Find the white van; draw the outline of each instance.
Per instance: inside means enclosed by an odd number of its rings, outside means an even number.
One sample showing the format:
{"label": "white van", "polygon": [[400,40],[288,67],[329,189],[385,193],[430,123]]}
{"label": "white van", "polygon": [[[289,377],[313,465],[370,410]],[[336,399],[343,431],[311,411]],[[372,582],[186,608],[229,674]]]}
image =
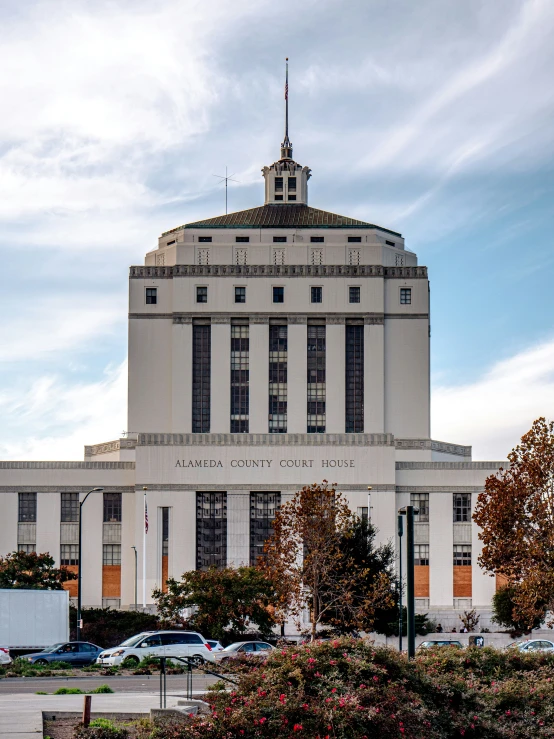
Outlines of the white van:
{"label": "white van", "polygon": [[129,666],[137,665],[144,657],[188,657],[200,664],[206,661],[214,662],[214,656],[210,646],[199,632],[177,631],[167,631],[143,632],[124,641],[121,645],[102,651],[97,658],[97,664],[108,665],[120,665],[124,663]]}

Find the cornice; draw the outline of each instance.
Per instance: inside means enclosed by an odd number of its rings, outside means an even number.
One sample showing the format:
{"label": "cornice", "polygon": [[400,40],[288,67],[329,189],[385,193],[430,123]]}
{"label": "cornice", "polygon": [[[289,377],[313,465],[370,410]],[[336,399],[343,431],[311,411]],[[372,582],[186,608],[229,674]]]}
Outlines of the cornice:
{"label": "cornice", "polygon": [[389,446],[394,447],[394,438],[392,434],[229,434],[219,433],[203,434],[189,434],[139,433],[138,437],[137,446],[283,446],[287,447],[296,446]]}
{"label": "cornice", "polygon": [[[57,485],[46,486],[12,485],[2,485],[0,488],[0,494],[7,493],[27,492],[48,493],[77,492],[85,494],[91,490],[90,486],[83,486],[75,485],[71,486]],[[115,486],[104,484],[104,491],[109,492],[134,493],[136,489],[132,486]]]}
{"label": "cornice", "polygon": [[464,457],[471,457],[472,447],[437,441],[429,439],[419,439],[395,439],[395,445],[397,449],[408,450],[419,450],[423,451],[430,450],[439,452],[452,454]]}
{"label": "cornice", "polygon": [[423,266],[386,267],[381,265],[360,265],[356,266],[346,265],[176,265],[172,266],[130,266],[130,279],[172,279],[178,277],[253,277],[264,278],[287,277],[320,277],[324,278],[347,277],[373,277],[389,279],[428,279],[427,268]]}
{"label": "cornice", "polygon": [[85,446],[85,456],[91,456],[100,455],[112,452],[116,452],[125,449],[135,449],[136,445],[136,441],[133,439],[120,439],[94,445],[89,445]]}
{"label": "cornice", "polygon": [[30,470],[34,469],[49,470],[130,470],[135,469],[135,462],[117,462],[113,461],[95,462],[86,461],[82,462],[62,461],[5,461],[0,463],[0,469],[21,469]]}
{"label": "cornice", "polygon": [[506,468],[510,465],[507,461],[459,462],[452,462],[440,461],[438,462],[396,462],[396,470],[487,470],[496,471],[501,468]]}
{"label": "cornice", "polygon": [[243,316],[230,311],[225,313],[219,312],[209,313],[161,313],[149,312],[128,314],[129,319],[154,320],[171,320],[175,324],[190,324],[196,319],[201,319],[215,324],[230,323],[237,318],[256,324],[265,324],[273,320],[281,320],[291,324],[306,324],[311,319],[322,321],[329,325],[346,323],[350,321],[362,321],[366,325],[383,325],[385,320],[407,319],[429,320],[429,313],[406,313],[390,314],[371,312],[373,313],[320,313],[306,314],[281,312],[269,313],[248,313]]}
{"label": "cornice", "polygon": [[[251,492],[275,492],[294,493],[301,489],[302,485],[280,484],[253,484],[245,486],[245,484],[196,484],[192,483],[180,484],[169,483],[165,484],[153,483],[146,483],[142,485],[136,485],[135,489],[136,493],[143,493],[145,487],[150,491],[179,492],[225,492],[237,495],[247,495]],[[367,486],[363,484],[350,484],[342,485],[338,482],[335,486],[339,492],[361,492],[367,495]],[[373,484],[371,492],[386,492],[395,493],[395,484]]]}
{"label": "cornice", "polygon": [[425,485],[415,486],[396,486],[396,492],[399,493],[425,492],[432,493],[443,493],[447,494],[452,493],[473,493],[477,494],[483,491],[483,486],[467,486],[461,485],[439,486]]}

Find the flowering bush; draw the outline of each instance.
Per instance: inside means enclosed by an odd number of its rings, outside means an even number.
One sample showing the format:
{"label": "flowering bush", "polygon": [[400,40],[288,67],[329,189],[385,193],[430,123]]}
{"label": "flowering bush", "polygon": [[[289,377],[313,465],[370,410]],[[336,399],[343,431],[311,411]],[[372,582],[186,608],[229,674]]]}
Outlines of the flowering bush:
{"label": "flowering bush", "polygon": [[233,692],[212,692],[208,698],[213,714],[194,718],[184,726],[156,730],[156,739],[193,739],[204,737],[219,739],[265,737],[279,739],[308,737],[312,739],[396,739],[400,737],[415,739],[529,739],[537,737],[554,737],[554,658],[549,655],[524,655],[485,649],[454,650],[446,648],[425,652],[410,664],[405,656],[386,648],[377,648],[363,640],[344,639],[277,650],[263,664],[238,664],[233,668],[239,683]]}

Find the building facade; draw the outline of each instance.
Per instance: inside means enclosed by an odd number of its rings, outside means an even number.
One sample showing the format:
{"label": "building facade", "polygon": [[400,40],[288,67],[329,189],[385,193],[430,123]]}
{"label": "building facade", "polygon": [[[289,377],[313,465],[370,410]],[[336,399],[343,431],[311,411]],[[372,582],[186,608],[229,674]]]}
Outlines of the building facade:
{"label": "building facade", "polygon": [[[430,438],[430,327],[428,274],[398,232],[311,207],[308,203],[309,168],[295,163],[287,134],[278,161],[263,170],[266,202],[258,207],[189,224],[164,232],[142,266],[132,266],[129,279],[129,365],[128,432],[124,439],[85,447],[85,462],[0,462],[1,553],[19,549],[49,551],[61,565],[76,568],[79,496],[97,486],[105,492],[92,494],[84,507],[83,605],[132,606],[137,580],[140,605],[144,584],[149,604],[153,588],[189,569],[255,562],[269,533],[276,508],[303,486],[326,479],[344,493],[352,510],[373,520],[380,540],[397,542],[397,509],[411,502],[420,508],[416,523],[416,592],[418,609],[441,615],[445,626],[456,613],[472,607],[488,614],[496,582],[477,567],[480,543],[470,515],[486,477],[496,471],[502,462],[471,462],[471,448]],[[149,533],[144,537],[144,496],[148,506]]]}

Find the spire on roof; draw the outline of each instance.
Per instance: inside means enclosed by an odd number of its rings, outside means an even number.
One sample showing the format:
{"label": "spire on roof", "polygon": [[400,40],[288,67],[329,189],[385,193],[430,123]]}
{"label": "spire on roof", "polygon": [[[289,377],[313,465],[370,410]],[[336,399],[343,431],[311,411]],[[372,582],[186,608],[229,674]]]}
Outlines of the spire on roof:
{"label": "spire on roof", "polygon": [[286,68],[285,91],[285,134],[284,139],[281,145],[281,160],[286,159],[292,159],[292,151],[293,153],[292,145],[289,139],[288,132],[288,58],[286,58]]}

